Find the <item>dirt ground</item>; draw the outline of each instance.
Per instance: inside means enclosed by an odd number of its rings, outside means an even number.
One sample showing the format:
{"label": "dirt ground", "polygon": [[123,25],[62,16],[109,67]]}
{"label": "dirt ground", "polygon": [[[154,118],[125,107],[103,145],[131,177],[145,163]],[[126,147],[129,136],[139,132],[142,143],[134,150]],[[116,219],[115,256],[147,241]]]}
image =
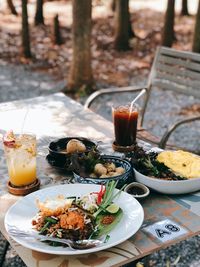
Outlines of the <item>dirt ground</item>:
{"label": "dirt ground", "polygon": [[[92,16],[93,20],[91,48],[92,52],[92,60],[93,74],[97,87],[122,86],[130,85],[130,79],[140,74],[147,74],[153,59],[156,47],[161,44],[161,32],[163,24],[166,1],[137,1],[130,1],[130,7],[132,27],[137,37],[130,40],[130,50],[125,52],[116,52],[113,47],[114,25],[114,18],[113,13],[110,9],[107,1],[99,1],[95,0],[93,4]],[[30,61],[21,56],[21,38],[20,34],[21,28],[21,13],[20,1],[16,0],[14,3],[20,16],[11,15],[6,7],[4,0],[0,12],[0,59],[17,64],[24,64],[33,70],[41,72],[45,71],[55,76],[59,79],[67,78],[68,73],[72,56],[71,27],[72,15],[71,1],[55,1],[45,2],[44,6],[45,26],[34,26],[33,20],[35,9],[35,0],[30,0],[28,5],[31,43],[31,48],[33,57]],[[183,50],[191,50],[195,16],[183,17],[179,15],[180,6],[177,5],[175,27],[176,41],[172,47]],[[53,43],[53,18],[57,13],[59,16],[63,44],[59,46]],[[194,14],[196,1],[192,0],[190,12]]]}

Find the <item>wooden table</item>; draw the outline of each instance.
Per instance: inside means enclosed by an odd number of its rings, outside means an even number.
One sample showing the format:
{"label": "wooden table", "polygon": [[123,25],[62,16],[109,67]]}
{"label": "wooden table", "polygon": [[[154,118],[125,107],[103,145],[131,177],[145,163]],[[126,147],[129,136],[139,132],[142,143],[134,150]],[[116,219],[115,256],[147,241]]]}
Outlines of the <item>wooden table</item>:
{"label": "wooden table", "polygon": [[[8,177],[6,164],[1,141],[0,150],[0,230],[9,241],[18,254],[28,266],[40,266],[57,267],[66,266],[72,267],[79,266],[97,266],[101,267],[120,266],[178,242],[198,234],[200,231],[200,193],[191,194],[179,196],[166,196],[153,193],[142,204],[145,214],[145,219],[142,228],[133,236],[128,240],[117,246],[100,252],[77,256],[64,256],[50,255],[30,250],[18,244],[9,237],[6,232],[4,226],[4,217],[9,207],[20,198],[8,193],[6,185]],[[60,93],[52,95],[14,102],[4,103],[0,105],[0,123],[1,127],[0,134],[3,135],[7,130],[12,129],[16,132],[22,130],[36,133],[38,140],[38,155],[37,162],[38,176],[41,181],[41,188],[58,184],[62,184],[69,183],[71,178],[64,173],[60,172],[49,165],[45,158],[48,153],[48,143],[58,138],[69,136],[78,136],[87,137],[97,141],[104,141],[99,147],[107,153],[113,153],[111,146],[113,135],[113,128],[112,123],[92,112],[84,109],[81,105]],[[164,232],[162,227],[166,227],[168,225]],[[153,233],[157,230],[157,236]],[[173,230],[173,225],[177,228]]]}

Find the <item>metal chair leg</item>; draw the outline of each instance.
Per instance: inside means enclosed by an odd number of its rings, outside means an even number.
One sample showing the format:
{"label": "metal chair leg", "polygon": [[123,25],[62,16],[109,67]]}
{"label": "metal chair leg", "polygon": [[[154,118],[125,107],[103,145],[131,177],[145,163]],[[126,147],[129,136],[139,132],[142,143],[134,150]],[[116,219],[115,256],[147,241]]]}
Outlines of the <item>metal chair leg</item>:
{"label": "metal chair leg", "polygon": [[4,245],[2,256],[0,260],[0,266],[3,266],[3,264],[5,260],[6,254],[10,244],[9,243],[7,240],[5,243],[5,247]]}
{"label": "metal chair leg", "polygon": [[179,121],[171,126],[169,128],[164,134],[158,146],[160,146],[158,147],[164,149],[166,145],[169,138],[174,131],[177,127],[183,124],[192,122],[198,120],[200,120],[200,116],[197,116],[189,118]]}

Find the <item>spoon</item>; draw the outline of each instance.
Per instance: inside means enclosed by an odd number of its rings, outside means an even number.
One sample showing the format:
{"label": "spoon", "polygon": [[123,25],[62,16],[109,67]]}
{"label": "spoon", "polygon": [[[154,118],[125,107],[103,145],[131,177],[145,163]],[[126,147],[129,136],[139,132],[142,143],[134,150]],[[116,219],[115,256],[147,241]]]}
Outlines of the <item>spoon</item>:
{"label": "spoon", "polygon": [[69,239],[58,238],[54,237],[39,235],[35,233],[21,230],[16,228],[10,228],[8,231],[8,232],[11,236],[20,237],[18,238],[33,239],[38,240],[42,242],[47,241],[62,243],[63,244],[68,245],[69,248],[74,249],[87,249],[95,247],[98,245],[102,244],[103,242],[97,239],[96,240],[90,239],[83,240],[73,241]]}

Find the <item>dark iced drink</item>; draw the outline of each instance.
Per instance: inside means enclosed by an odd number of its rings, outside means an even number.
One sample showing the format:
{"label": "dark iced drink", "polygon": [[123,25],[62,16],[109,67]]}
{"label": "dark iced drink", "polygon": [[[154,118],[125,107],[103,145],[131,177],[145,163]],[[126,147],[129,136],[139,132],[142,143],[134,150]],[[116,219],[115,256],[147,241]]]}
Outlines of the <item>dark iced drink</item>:
{"label": "dark iced drink", "polygon": [[113,108],[112,112],[113,112],[114,131],[115,133],[115,141],[116,145],[123,146],[128,146],[132,145],[136,143],[137,125],[138,115],[138,111],[135,105],[130,113],[130,108],[129,104],[124,106],[120,106]]}

